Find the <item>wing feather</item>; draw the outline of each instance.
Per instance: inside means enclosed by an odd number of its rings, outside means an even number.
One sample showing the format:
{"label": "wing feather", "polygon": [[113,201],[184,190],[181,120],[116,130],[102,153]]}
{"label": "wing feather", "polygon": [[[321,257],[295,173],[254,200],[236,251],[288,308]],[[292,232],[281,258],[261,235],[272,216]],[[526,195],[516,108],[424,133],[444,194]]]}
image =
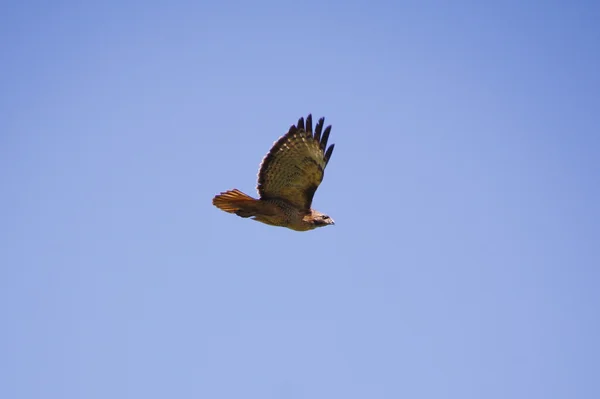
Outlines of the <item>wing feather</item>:
{"label": "wing feather", "polygon": [[315,130],[314,137],[314,139],[318,142],[320,142],[320,139],[324,122],[324,118],[323,117],[318,120]]}
{"label": "wing feather", "polygon": [[322,151],[325,151],[329,137],[331,129],[331,126],[328,126],[323,133],[322,137],[320,141],[320,147]]}

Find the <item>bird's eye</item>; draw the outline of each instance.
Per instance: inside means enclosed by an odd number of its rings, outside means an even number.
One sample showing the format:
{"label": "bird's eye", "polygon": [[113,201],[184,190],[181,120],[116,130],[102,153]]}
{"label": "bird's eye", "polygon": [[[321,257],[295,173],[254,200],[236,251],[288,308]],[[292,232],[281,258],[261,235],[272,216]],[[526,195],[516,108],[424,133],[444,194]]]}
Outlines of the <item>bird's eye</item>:
{"label": "bird's eye", "polygon": [[324,217],[323,215],[323,219],[326,220],[330,219],[330,217],[325,215]]}

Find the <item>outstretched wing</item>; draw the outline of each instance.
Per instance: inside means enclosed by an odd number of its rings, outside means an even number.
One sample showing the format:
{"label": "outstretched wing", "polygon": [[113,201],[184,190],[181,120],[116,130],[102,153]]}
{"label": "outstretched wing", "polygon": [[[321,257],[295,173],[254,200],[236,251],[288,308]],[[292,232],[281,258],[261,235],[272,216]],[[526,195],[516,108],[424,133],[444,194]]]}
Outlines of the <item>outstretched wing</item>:
{"label": "outstretched wing", "polygon": [[270,199],[277,198],[282,199],[296,207],[306,211],[310,209],[314,194],[323,179],[325,168],[330,158],[334,148],[334,143],[326,149],[331,127],[327,126],[323,131],[324,118],[319,119],[313,134],[312,123],[312,116],[308,115],[305,125],[303,117],[299,119],[297,125],[292,125],[287,133],[274,143],[268,154],[264,158],[259,169],[257,189],[261,199]]}

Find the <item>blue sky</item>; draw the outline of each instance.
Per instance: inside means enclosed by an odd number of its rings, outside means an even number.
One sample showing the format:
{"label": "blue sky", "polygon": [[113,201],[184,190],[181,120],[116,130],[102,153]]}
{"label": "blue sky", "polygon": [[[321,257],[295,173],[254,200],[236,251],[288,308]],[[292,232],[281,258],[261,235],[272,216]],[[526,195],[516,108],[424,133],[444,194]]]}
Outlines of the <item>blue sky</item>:
{"label": "blue sky", "polygon": [[[0,66],[0,265],[0,397],[7,398],[400,398],[600,398],[599,225],[600,6],[591,2],[346,2],[105,2],[23,2],[5,5],[0,20],[2,62]],[[295,120],[310,113],[333,125],[330,141],[337,146],[312,206],[336,219],[336,226],[303,233],[268,226],[221,212],[210,204],[214,194],[234,187],[253,195],[258,164],[271,145]]]}

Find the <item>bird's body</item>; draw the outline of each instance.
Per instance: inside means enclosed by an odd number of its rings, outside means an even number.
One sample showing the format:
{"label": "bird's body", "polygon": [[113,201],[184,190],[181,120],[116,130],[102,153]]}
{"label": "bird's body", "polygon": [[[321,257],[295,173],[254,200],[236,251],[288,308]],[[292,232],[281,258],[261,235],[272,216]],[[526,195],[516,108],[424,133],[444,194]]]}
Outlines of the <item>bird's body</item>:
{"label": "bird's body", "polygon": [[298,231],[305,231],[335,223],[330,217],[312,209],[311,205],[314,194],[323,178],[325,168],[333,151],[334,145],[326,149],[331,126],[329,126],[323,131],[324,118],[319,119],[313,135],[312,126],[312,118],[310,114],[306,119],[306,126],[303,117],[299,119],[298,124],[291,126],[287,134],[281,137],[273,146],[262,162],[259,171],[257,188],[260,198],[256,200],[236,189],[224,192],[214,197],[213,204],[222,210],[246,218],[251,217],[255,220],[269,225],[285,227]]}

